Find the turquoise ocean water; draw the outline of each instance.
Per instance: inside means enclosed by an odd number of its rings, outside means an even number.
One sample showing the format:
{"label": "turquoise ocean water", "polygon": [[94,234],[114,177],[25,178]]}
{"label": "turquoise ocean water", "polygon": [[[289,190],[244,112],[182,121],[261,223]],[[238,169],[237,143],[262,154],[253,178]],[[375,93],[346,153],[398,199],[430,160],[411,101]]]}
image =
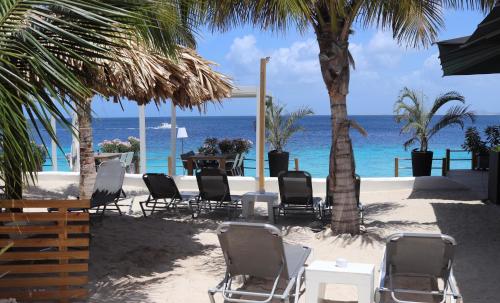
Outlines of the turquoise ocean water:
{"label": "turquoise ocean water", "polygon": [[[405,140],[405,136],[399,134],[399,127],[392,116],[364,116],[360,115],[351,117],[364,127],[368,133],[368,137],[363,137],[353,130],[352,135],[357,171],[363,177],[388,177],[394,175],[394,157],[410,158],[410,151],[405,151],[402,144]],[[290,157],[299,159],[300,169],[308,171],[315,177],[325,177],[328,172],[328,160],[330,148],[330,116],[313,116],[305,118],[302,123],[306,131],[296,134],[290,141],[286,148],[290,153]],[[245,138],[255,142],[255,117],[247,116],[210,117],[201,116],[197,117],[177,117],[177,127],[186,127],[189,138],[184,139],[184,151],[195,150],[200,146],[206,137],[229,138]],[[163,129],[158,126],[165,122],[169,122],[169,118],[146,118],[147,136],[147,172],[166,172],[170,145],[170,129]],[[129,136],[139,136],[138,118],[103,118],[93,120],[95,150],[98,150],[98,143],[104,140],[119,139],[124,140]],[[434,152],[434,158],[444,158],[446,148],[459,149],[463,141],[464,131],[457,127],[451,127],[440,132],[431,142],[430,147]],[[59,170],[70,170],[63,154],[70,152],[71,140],[70,133],[65,129],[58,126],[57,133],[63,151],[58,151],[58,162]],[[500,116],[478,116],[474,125],[482,129],[487,125],[500,124]],[[246,160],[246,175],[255,175],[255,162],[251,160]],[[470,168],[470,162],[452,162],[452,168]],[[401,168],[400,175],[407,176],[411,175],[411,170]],[[247,155],[247,159],[255,159],[255,147]],[[51,170],[51,162],[47,161],[43,170]],[[177,151],[181,154],[181,140],[178,138]],[[410,161],[402,161],[400,166],[411,166]],[[441,175],[440,169],[435,169],[432,174]],[[469,157],[465,154],[457,154],[456,157]],[[441,162],[435,161],[434,166],[441,166]],[[182,168],[177,168],[178,173],[182,173]],[[179,159],[177,165],[181,165]],[[45,133],[44,138],[48,139]]]}

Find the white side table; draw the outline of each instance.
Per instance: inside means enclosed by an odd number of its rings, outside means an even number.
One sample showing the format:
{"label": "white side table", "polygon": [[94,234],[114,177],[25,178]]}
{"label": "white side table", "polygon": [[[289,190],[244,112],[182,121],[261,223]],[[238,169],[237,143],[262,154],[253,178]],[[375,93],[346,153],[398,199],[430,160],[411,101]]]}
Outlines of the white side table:
{"label": "white side table", "polygon": [[259,192],[247,192],[242,197],[242,214],[244,218],[247,218],[254,215],[254,210],[255,202],[267,202],[268,214],[268,221],[274,224],[273,208],[278,202],[278,193],[268,192],[261,193]]}
{"label": "white side table", "polygon": [[353,285],[357,287],[358,295],[358,303],[373,303],[374,285],[374,270],[375,266],[372,264],[352,263],[348,263],[346,267],[337,267],[335,262],[319,261],[320,260],[312,262],[306,269],[306,303],[315,303],[320,302],[320,299],[324,297],[326,283],[337,284],[342,284]]}

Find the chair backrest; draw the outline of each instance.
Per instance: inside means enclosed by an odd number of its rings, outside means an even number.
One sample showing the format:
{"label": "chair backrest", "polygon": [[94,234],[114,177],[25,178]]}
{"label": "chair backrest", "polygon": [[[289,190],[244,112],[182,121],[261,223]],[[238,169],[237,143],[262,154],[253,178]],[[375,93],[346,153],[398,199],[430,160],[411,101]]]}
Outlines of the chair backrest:
{"label": "chair backrest", "polygon": [[93,193],[91,199],[91,208],[98,206],[105,205],[114,201],[120,196],[124,180],[125,170],[120,161],[116,160],[110,160],[102,163],[99,167],[95,181],[94,186]]}
{"label": "chair backrest", "polygon": [[280,194],[281,203],[284,204],[309,205],[313,203],[312,181],[311,176],[308,172],[302,171],[282,171],[278,176],[278,182]]}
{"label": "chair backrest", "polygon": [[240,167],[243,166],[243,162],[245,158],[245,155],[242,153],[241,152],[239,160],[236,167]]}
{"label": "chair backrest", "polygon": [[231,201],[231,197],[229,185],[227,175],[225,171],[221,169],[217,168],[211,168],[207,167],[202,169],[196,173],[196,177],[199,190],[199,194],[202,199],[209,201]]}
{"label": "chair backrest", "polygon": [[171,176],[166,175],[162,173],[148,173],[143,175],[143,180],[147,187],[149,191],[151,196],[155,199],[183,199],[174,180]]}
{"label": "chair backrest", "polygon": [[[330,193],[330,177],[329,175],[326,179],[326,206],[332,206],[333,204],[333,197]],[[360,176],[357,174],[355,174],[355,190],[356,200],[359,207],[360,201],[360,182],[361,184]]]}
{"label": "chair backrest", "polygon": [[120,161],[125,168],[126,166],[126,168],[130,166],[132,162],[134,154],[134,152],[125,152],[120,155]]}
{"label": "chair backrest", "polygon": [[240,157],[243,155],[241,154],[236,154],[233,162],[232,169],[236,169],[238,166],[240,159]]}
{"label": "chair backrest", "polygon": [[228,273],[232,275],[248,275],[260,278],[273,278],[277,276],[281,268],[283,268],[282,277],[288,276],[286,259],[280,230],[269,224],[238,222],[225,222],[219,226],[217,233],[224,256]]}
{"label": "chair backrest", "polygon": [[424,275],[443,279],[446,283],[449,277],[454,256],[454,251],[456,244],[455,240],[450,236],[439,234],[400,233],[388,237],[386,245],[385,270],[388,275],[398,275],[405,276]]}
{"label": "chair backrest", "polygon": [[[184,169],[188,169],[187,164],[187,159],[192,156],[195,155],[194,151],[190,151],[186,153],[180,155]],[[193,166],[197,166],[196,165],[196,162],[193,162]],[[194,168],[196,167],[192,167]]]}

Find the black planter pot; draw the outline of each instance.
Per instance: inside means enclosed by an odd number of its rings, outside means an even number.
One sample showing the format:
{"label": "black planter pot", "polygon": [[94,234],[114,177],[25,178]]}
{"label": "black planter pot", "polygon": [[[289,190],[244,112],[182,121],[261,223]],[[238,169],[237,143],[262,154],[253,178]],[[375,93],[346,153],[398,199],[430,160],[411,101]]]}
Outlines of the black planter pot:
{"label": "black planter pot", "polygon": [[491,151],[489,158],[489,166],[488,189],[488,198],[490,202],[500,204],[500,152]]}
{"label": "black planter pot", "polygon": [[490,154],[488,153],[481,153],[476,156],[477,158],[477,164],[476,169],[481,170],[486,170],[489,168]]}
{"label": "black planter pot", "polygon": [[422,151],[413,150],[411,154],[412,156],[412,166],[413,176],[417,177],[420,176],[430,176],[431,174],[432,166],[433,152],[431,151],[422,152]]}
{"label": "black planter pot", "polygon": [[273,150],[275,151],[270,151],[268,154],[269,165],[270,175],[272,177],[277,177],[281,171],[288,171],[289,163],[289,153],[287,152],[280,152]]}

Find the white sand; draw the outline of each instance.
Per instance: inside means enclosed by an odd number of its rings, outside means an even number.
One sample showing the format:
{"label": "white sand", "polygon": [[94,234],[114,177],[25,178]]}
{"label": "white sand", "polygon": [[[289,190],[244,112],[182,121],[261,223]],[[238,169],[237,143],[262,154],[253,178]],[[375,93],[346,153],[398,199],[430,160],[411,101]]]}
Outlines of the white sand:
{"label": "white sand", "polygon": [[[103,219],[93,218],[92,229],[90,271],[90,302],[208,302],[207,289],[216,285],[223,277],[225,266],[215,233],[216,226],[225,218],[217,215],[204,216],[193,221],[187,211],[167,212],[143,219],[137,202],[146,199],[138,189],[128,188],[127,193],[141,195],[135,197],[131,214],[123,216],[109,215]],[[309,259],[333,260],[341,256],[353,262],[373,263],[378,266],[381,260],[385,236],[400,231],[442,232],[455,237],[459,244],[454,267],[456,277],[465,302],[497,302],[497,285],[500,280],[500,272],[497,260],[500,253],[500,207],[474,200],[471,192],[458,190],[448,192],[395,190],[388,192],[362,192],[361,199],[366,206],[365,218],[366,232],[359,236],[332,236],[328,230],[322,230],[318,222],[310,222],[308,217],[279,220],[286,242],[302,244],[313,248],[313,256]],[[76,196],[76,185],[50,182],[29,190],[29,197],[46,197],[64,198],[70,195]],[[356,302],[356,293],[353,287],[327,287],[327,302]],[[257,203],[258,213],[265,213],[265,204]],[[217,302],[222,302],[220,295]]]}

